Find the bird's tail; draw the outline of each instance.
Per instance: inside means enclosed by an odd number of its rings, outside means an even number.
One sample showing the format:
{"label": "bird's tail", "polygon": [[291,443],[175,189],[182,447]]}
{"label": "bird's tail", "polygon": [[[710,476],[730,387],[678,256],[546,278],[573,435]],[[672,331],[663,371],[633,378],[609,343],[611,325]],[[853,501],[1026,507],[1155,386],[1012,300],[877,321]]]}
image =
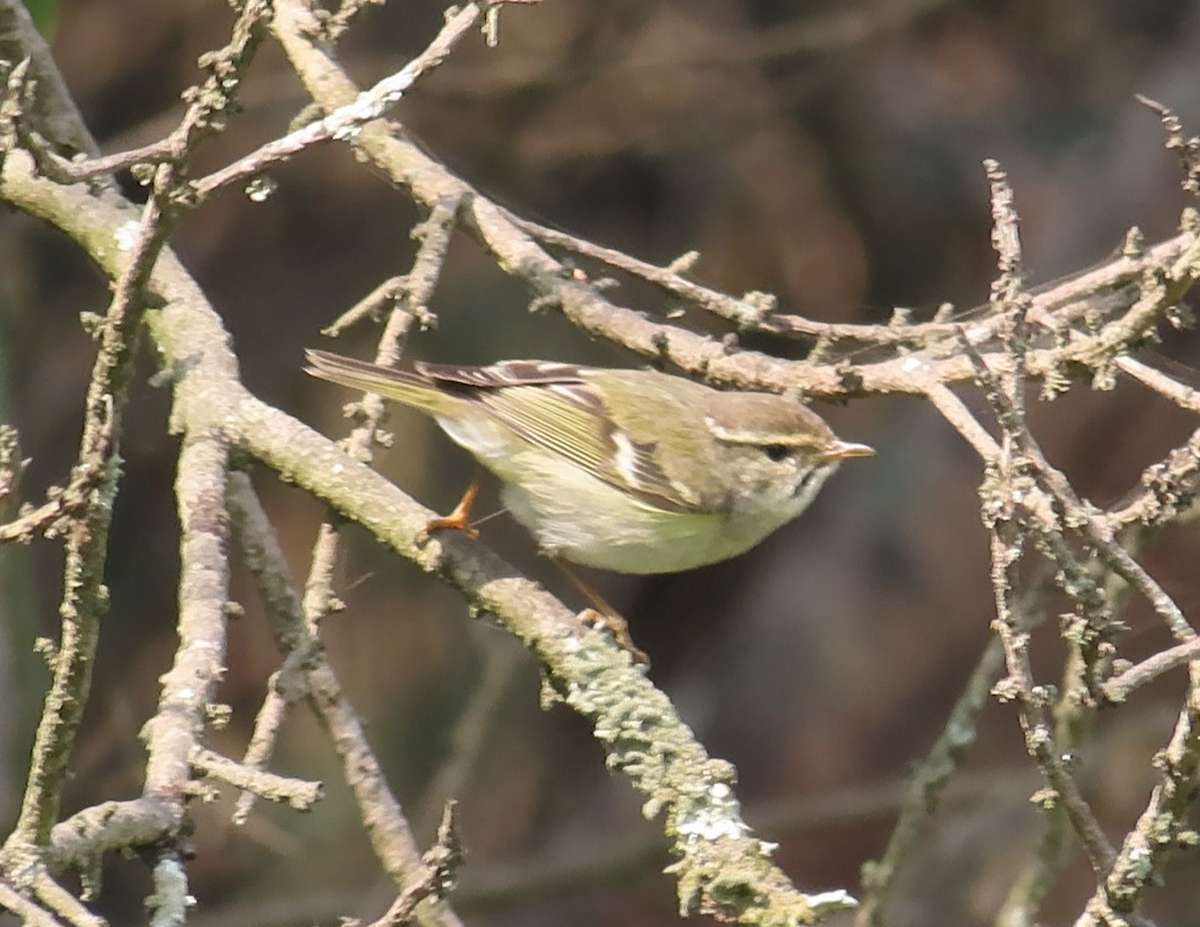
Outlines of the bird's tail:
{"label": "bird's tail", "polygon": [[444,412],[451,399],[442,391],[418,374],[383,367],[364,361],[320,350],[308,349],[306,353],[307,366],[303,369],[310,375],[342,385],[367,392],[377,393],[388,399],[434,414]]}

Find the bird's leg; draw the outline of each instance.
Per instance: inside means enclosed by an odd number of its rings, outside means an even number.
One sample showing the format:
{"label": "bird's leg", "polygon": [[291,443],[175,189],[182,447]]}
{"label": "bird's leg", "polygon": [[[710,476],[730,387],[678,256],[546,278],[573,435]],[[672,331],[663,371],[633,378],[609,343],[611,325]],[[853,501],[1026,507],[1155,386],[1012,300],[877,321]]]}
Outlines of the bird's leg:
{"label": "bird's leg", "polygon": [[617,643],[631,655],[635,662],[648,667],[650,662],[648,655],[635,645],[630,635],[627,621],[592,587],[581,578],[567,563],[556,557],[551,558],[584,596],[592,603],[593,607],[584,610],[580,617],[588,626],[604,628],[612,634]]}
{"label": "bird's leg", "polygon": [[459,530],[473,538],[477,538],[480,532],[471,526],[469,520],[471,509],[479,489],[479,477],[477,472],[471,483],[467,488],[457,505],[448,515],[432,519],[426,524],[425,529],[426,535],[440,529],[448,529]]}

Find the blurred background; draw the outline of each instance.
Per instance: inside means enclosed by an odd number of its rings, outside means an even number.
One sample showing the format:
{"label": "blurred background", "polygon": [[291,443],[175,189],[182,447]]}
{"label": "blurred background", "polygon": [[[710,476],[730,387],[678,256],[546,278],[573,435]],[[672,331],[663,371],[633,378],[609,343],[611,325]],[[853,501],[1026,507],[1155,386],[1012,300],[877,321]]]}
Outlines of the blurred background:
{"label": "blurred background", "polygon": [[[879,0],[853,3],[728,0],[548,0],[503,11],[498,50],[472,37],[400,107],[399,119],[432,155],[515,212],[661,264],[698,249],[697,278],[727,291],[772,290],[785,310],[828,321],[886,321],[895,305],[927,313],[944,300],[966,307],[985,300],[994,271],[983,157],[997,157],[1010,174],[1035,283],[1104,259],[1135,224],[1154,242],[1174,233],[1184,200],[1157,118],[1132,98],[1139,91],[1175,109],[1192,132],[1200,128],[1200,4],[1178,0]],[[650,580],[595,574],[588,577],[626,616],[660,683],[712,753],[736,763],[747,814],[803,889],[858,888],[860,864],[882,852],[906,773],[931,745],[988,636],[992,610],[975,454],[920,400],[887,397],[819,408],[844,438],[874,444],[878,457],[845,465],[808,514],[738,561]],[[502,631],[468,617],[460,599],[349,528],[339,587],[348,609],[324,625],[324,640],[397,794],[428,843],[448,791],[459,799],[469,858],[455,906],[470,924],[669,924],[678,919],[656,832],[626,781],[608,774],[586,725],[564,708],[540,710],[537,665]],[[341,147],[324,147],[272,174],[280,188],[261,204],[230,191],[185,220],[172,243],[227,323],[249,388],[335,438],[349,393],[303,376],[298,367],[306,345],[371,356],[378,332],[367,326],[331,344],[318,331],[387,276],[407,271],[414,207]],[[113,600],[64,812],[139,793],[144,753],[138,738],[175,645],[177,524],[171,492],[177,441],[166,433],[168,395],[146,383],[155,368],[148,356],[130,408],[108,574]],[[309,816],[260,805],[244,829],[229,825],[230,801],[198,808],[192,876],[199,923],[277,925],[381,914],[392,894],[371,854],[331,750],[305,706],[293,709],[277,754],[277,770],[326,781],[329,797]],[[0,219],[0,418],[17,424],[30,465],[22,488],[29,500],[65,478],[78,444],[82,399],[94,350],[77,317],[107,305],[106,284],[67,240],[20,215]],[[157,140],[173,126],[199,54],[227,42],[231,12],[219,1],[64,0],[54,29],[54,53],[95,137],[110,152]],[[1039,831],[1028,796],[1037,786],[1011,705],[989,704],[966,770],[907,866],[887,924],[988,924]],[[556,315],[527,312],[528,293],[460,235],[432,305],[439,328],[410,338],[408,357],[475,363],[522,355],[630,366],[639,360],[582,335]],[[1075,393],[1032,410],[1036,435],[1085,496],[1107,506],[1195,424],[1136,387],[1122,383],[1110,394]],[[0,822],[14,820],[46,674],[30,650],[35,635],[56,636],[62,560],[59,544],[3,550]],[[1175,676],[1100,720],[1085,779],[1105,825],[1117,836],[1132,826],[1152,784],[1149,756],[1166,742],[1183,679]],[[396,410],[377,467],[432,509],[449,510],[473,472],[470,459],[419,416]],[[235,588],[247,614],[233,625],[223,694],[234,716],[212,745],[239,757],[278,656],[252,586],[239,571]],[[203,150],[197,170],[217,168],[280,133],[306,101],[277,47],[266,41],[244,91],[245,114]],[[343,62],[364,85],[400,67],[436,33],[444,6],[427,0],[399,0],[367,12],[339,48]],[[298,579],[304,576],[322,507],[258,469],[254,474]],[[1195,538],[1176,532],[1150,552],[1149,566],[1186,611],[1198,601]],[[112,860],[100,908],[117,923],[140,922],[148,878],[138,861]],[[508,518],[485,523],[484,541],[574,603],[574,594]],[[1200,919],[1193,860],[1183,859],[1146,911],[1170,924]],[[1091,893],[1087,867],[1076,863],[1050,898],[1044,921],[1064,923]],[[1149,653],[1166,639],[1153,620],[1134,609],[1126,655]],[[1041,681],[1054,682],[1061,655],[1051,625],[1037,641]],[[1185,332],[1162,350],[1193,367],[1199,345]],[[639,290],[613,297],[658,313],[668,308]],[[795,346],[756,338],[754,348],[786,352]],[[494,485],[475,511],[496,510]]]}

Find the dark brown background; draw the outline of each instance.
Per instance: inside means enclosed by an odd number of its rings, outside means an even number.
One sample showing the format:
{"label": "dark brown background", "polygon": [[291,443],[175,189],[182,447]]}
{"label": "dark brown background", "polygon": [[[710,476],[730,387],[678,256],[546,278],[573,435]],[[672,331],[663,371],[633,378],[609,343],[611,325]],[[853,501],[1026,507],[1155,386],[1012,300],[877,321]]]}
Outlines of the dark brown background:
{"label": "dark brown background", "polygon": [[[1153,240],[1172,234],[1184,201],[1155,117],[1132,99],[1140,91],[1174,107],[1193,129],[1200,127],[1200,15],[1192,2],[785,2],[545,0],[542,6],[504,10],[499,50],[472,38],[400,108],[400,118],[431,153],[516,212],[659,263],[698,248],[702,280],[733,292],[773,290],[785,309],[835,321],[883,321],[892,307],[981,302],[993,271],[983,157],[999,158],[1014,184],[1030,269],[1042,281],[1103,258],[1135,223]],[[737,562],[649,580],[596,576],[654,660],[652,672],[712,752],[737,764],[748,817],[781,844],[779,859],[805,888],[857,887],[859,865],[883,848],[889,795],[931,743],[988,635],[991,605],[974,454],[919,400],[874,399],[822,410],[845,437],[875,444],[879,457],[846,465],[807,515]],[[613,885],[565,889],[487,909],[480,889],[586,858],[622,859],[655,834],[625,782],[608,774],[584,724],[563,709],[539,710],[537,669],[502,632],[470,620],[456,597],[350,529],[341,580],[347,611],[325,625],[325,639],[396,791],[428,841],[437,812],[430,785],[454,751],[454,726],[487,660],[512,664],[468,782],[459,791],[469,858],[460,910],[471,924],[674,923],[673,889],[656,857]],[[186,220],[173,243],[228,324],[250,388],[329,434],[341,435],[343,392],[299,373],[302,348],[326,343],[317,330],[410,259],[413,207],[344,149],[326,147],[272,174],[281,187],[261,205],[230,192]],[[176,444],[166,433],[167,394],[142,384],[131,407],[109,569],[113,601],[66,810],[138,792],[143,754],[137,737],[174,648],[176,527],[171,490]],[[342,914],[376,917],[388,898],[329,749],[305,709],[295,710],[278,753],[278,769],[327,781],[330,797],[310,816],[262,806],[244,830],[227,825],[229,807],[198,808],[192,882],[203,924],[300,923]],[[18,424],[31,465],[24,487],[30,498],[63,477],[74,454],[93,347],[77,317],[106,305],[105,285],[67,242],[22,217],[6,216],[0,228],[0,356],[6,389],[0,416]],[[224,3],[80,0],[62,5],[55,56],[106,152],[150,141],[169,130],[199,53],[224,43],[231,17]],[[988,923],[1037,828],[1027,796],[1035,787],[1012,709],[991,704],[968,764],[975,772],[931,827],[887,921],[895,925]],[[526,308],[527,295],[467,239],[458,239],[433,305],[441,327],[410,341],[410,356],[472,362],[527,355],[628,365],[637,361]],[[1098,504],[1114,502],[1141,468],[1186,435],[1192,424],[1125,384],[1109,395],[1071,395],[1033,413],[1046,452]],[[29,652],[34,634],[54,635],[62,555],[56,544],[0,552],[9,647],[0,697],[8,762],[0,775],[0,820],[13,818],[44,678]],[[1151,753],[1165,741],[1179,677],[1100,721],[1086,781],[1110,832],[1122,834],[1145,802]],[[396,447],[378,460],[386,474],[433,508],[448,509],[472,472],[468,458],[417,416],[395,413]],[[305,101],[281,54],[267,42],[245,87],[246,114],[203,152],[200,168],[215,168],[279,133]],[[365,16],[340,51],[364,84],[398,68],[437,31],[440,4],[398,0]],[[233,627],[224,693],[235,714],[213,745],[237,756],[277,656],[251,588],[238,577],[248,614]],[[320,506],[256,473],[297,575],[303,577]],[[1155,552],[1151,568],[1186,610],[1197,604],[1194,539],[1174,535]],[[484,538],[521,567],[572,595],[515,525],[500,517],[484,525]],[[115,920],[137,919],[146,877],[138,863],[113,861],[102,907]],[[1169,924],[1200,918],[1200,902],[1180,870],[1148,909]],[[1091,885],[1079,864],[1051,899],[1047,922],[1068,921]],[[1134,612],[1131,657],[1162,643],[1151,620]],[[1038,656],[1044,680],[1053,682],[1059,654],[1049,631]],[[363,329],[332,347],[366,355],[374,335]],[[1180,335],[1164,350],[1190,364],[1195,343]]]}

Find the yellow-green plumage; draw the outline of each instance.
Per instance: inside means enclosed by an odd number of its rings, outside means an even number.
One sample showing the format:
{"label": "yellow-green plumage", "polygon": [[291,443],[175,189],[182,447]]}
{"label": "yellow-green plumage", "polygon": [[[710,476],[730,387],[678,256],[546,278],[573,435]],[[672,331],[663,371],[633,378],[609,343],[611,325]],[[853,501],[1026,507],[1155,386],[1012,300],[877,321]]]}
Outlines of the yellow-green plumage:
{"label": "yellow-green plumage", "polygon": [[576,563],[630,573],[672,572],[726,559],[742,552],[802,512],[842,458],[870,453],[869,447],[841,442],[818,416],[797,403],[772,394],[720,392],[690,381],[647,370],[614,370],[538,361],[509,361],[487,367],[418,364],[416,374],[393,370],[325,352],[310,351],[308,373],[344,385],[379,394],[431,414],[449,436],[503,480],[503,503],[549,553]]}

